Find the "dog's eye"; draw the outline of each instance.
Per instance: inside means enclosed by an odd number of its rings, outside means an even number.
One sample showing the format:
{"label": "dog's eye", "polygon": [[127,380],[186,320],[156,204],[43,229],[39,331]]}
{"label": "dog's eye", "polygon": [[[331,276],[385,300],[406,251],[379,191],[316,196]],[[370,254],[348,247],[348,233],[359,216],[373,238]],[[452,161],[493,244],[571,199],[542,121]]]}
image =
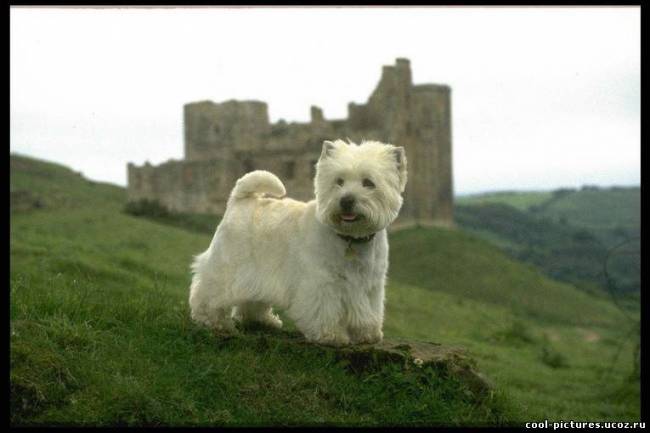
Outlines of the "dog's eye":
{"label": "dog's eye", "polygon": [[369,179],[365,178],[367,179],[363,179],[362,184],[364,187],[369,188],[375,188],[375,184]]}
{"label": "dog's eye", "polygon": [[341,178],[337,178],[336,183],[338,184],[336,185],[343,186],[344,184],[344,180]]}

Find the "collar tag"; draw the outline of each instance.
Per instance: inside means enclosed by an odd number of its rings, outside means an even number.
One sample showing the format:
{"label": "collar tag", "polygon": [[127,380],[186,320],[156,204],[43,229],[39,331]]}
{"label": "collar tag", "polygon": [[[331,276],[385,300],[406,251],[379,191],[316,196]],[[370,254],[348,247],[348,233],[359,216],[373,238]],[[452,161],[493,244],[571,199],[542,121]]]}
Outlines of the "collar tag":
{"label": "collar tag", "polygon": [[344,256],[348,259],[352,259],[358,256],[358,251],[353,248],[353,244],[358,244],[369,243],[374,237],[376,233],[374,233],[362,238],[357,238],[350,236],[338,234],[336,235],[338,236],[347,243]]}

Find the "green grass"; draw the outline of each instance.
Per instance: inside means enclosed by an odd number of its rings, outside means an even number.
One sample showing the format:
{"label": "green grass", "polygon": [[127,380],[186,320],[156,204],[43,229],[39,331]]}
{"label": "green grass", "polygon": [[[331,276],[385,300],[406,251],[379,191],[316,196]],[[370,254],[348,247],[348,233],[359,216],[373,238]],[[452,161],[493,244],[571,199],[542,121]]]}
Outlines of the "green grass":
{"label": "green grass", "polygon": [[33,199],[39,199],[41,208],[50,209],[76,209],[82,207],[100,206],[115,209],[119,208],[126,197],[124,189],[114,185],[84,180],[81,175],[61,165],[12,154],[10,158],[10,170],[11,174],[10,191],[10,202],[12,210],[28,210],[32,207]]}
{"label": "green grass", "polygon": [[627,238],[640,236],[641,216],[640,187],[615,187],[611,188],[585,188],[565,194],[561,194],[555,199],[550,201],[536,212],[557,221],[564,221],[570,224],[588,229],[595,233],[607,246],[611,247]]}
{"label": "green grass", "polygon": [[[387,293],[386,336],[466,346],[496,387],[496,394],[482,402],[468,396],[460,383],[435,371],[408,372],[392,366],[366,374],[354,374],[318,347],[287,348],[279,334],[248,331],[236,339],[221,340],[190,321],[187,303],[190,258],[207,247],[211,235],[123,213],[125,191],[110,185],[90,183],[61,167],[12,155],[11,190],[30,191],[27,206],[12,208],[10,234],[11,424],[140,425],[486,425],[518,423],[538,419],[639,420],[639,380],[631,380],[633,339],[624,340],[629,327],[619,311],[606,302],[544,277],[534,268],[512,261],[486,242],[459,231],[413,229],[391,234],[391,265]],[[44,205],[32,208],[28,205],[37,199]],[[614,359],[622,341],[622,355]]]}
{"label": "green grass", "polygon": [[541,320],[579,324],[613,324],[620,318],[620,314],[610,302],[590,296],[570,285],[551,280],[543,276],[541,272],[532,266],[527,266],[508,258],[496,247],[471,235],[458,231],[411,229],[398,232],[391,237],[391,264],[390,279],[437,291],[443,291],[460,297],[506,307],[519,314]]}
{"label": "green grass", "polygon": [[[28,215],[12,224],[11,322],[12,326],[12,414],[14,423],[125,425],[247,425],[344,424],[349,425],[495,423],[505,416],[498,399],[478,406],[457,383],[432,373],[421,376],[399,376],[398,372],[382,371],[373,376],[351,376],[331,358],[323,358],[320,350],[283,351],[280,340],[270,337],[263,348],[254,336],[223,342],[190,322],[186,301],[189,280],[186,259],[206,245],[210,238],[117,214],[96,225],[95,210]],[[58,226],[58,232],[46,234]]]}
{"label": "green grass", "polygon": [[[550,277],[573,284],[587,291],[604,294],[609,285],[620,297],[638,294],[640,290],[640,254],[622,254],[625,250],[617,250],[612,253],[594,233],[585,228],[555,221],[550,218],[518,210],[508,205],[497,203],[484,203],[486,204],[456,206],[454,212],[456,223],[465,230],[469,231],[491,242],[516,259],[533,264]],[[604,274],[606,264],[610,281]],[[624,249],[631,252],[633,245],[629,245]]]}
{"label": "green grass", "polygon": [[569,189],[565,188],[552,191],[508,191],[492,192],[460,196],[455,198],[456,205],[463,206],[474,206],[488,204],[504,204],[524,212],[530,212],[539,217],[545,217],[557,222],[587,229],[595,234],[607,247],[611,247],[631,237],[638,237],[640,233],[641,204],[639,187],[617,187],[603,188],[586,186],[580,189]]}
{"label": "green grass", "polygon": [[[639,419],[639,382],[627,380],[633,372],[632,354],[635,340],[624,340],[619,358],[614,357],[624,334],[630,326],[622,322],[620,327],[591,324],[571,325],[570,320],[554,322],[537,320],[515,312],[510,308],[465,298],[461,296],[394,282],[388,287],[386,334],[465,346],[478,362],[478,367],[505,392],[518,409],[515,419],[523,422],[535,419],[551,419],[556,420],[635,419]],[[544,349],[560,354],[567,364],[566,368],[553,368],[544,361]]]}
{"label": "green grass", "polygon": [[509,205],[523,211],[529,210],[533,206],[541,204],[551,198],[552,194],[550,191],[501,191],[494,192],[466,195],[455,197],[455,203],[459,205],[476,205],[488,203],[499,203]]}

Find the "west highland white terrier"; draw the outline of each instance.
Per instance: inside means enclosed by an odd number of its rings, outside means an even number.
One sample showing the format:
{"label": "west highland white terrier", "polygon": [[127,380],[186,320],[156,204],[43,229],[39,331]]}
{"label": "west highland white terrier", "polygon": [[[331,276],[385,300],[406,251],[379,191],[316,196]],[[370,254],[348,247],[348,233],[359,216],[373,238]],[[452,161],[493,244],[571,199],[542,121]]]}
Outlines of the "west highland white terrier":
{"label": "west highland white terrier", "polygon": [[360,145],[337,140],[324,142],[314,181],[316,200],[303,202],[284,197],[286,193],[283,183],[270,172],[258,170],[248,173],[239,179],[230,195],[225,213],[207,250],[194,258],[189,300],[193,319],[219,331],[228,332],[236,331],[234,320],[259,322],[279,328],[283,324],[272,307],[283,309],[309,341],[336,346],[349,344],[379,342],[383,337],[384,289],[388,263],[388,246],[386,229],[398,216],[407,179],[407,163],[404,148],[373,141],[364,141]]}

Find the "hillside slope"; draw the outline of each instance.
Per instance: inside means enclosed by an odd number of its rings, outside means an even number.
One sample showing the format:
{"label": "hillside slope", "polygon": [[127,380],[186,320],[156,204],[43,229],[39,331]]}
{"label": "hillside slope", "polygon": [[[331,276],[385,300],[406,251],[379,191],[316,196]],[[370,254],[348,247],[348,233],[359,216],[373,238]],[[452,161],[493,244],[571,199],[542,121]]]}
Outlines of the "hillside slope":
{"label": "hillside slope", "polygon": [[534,265],[553,278],[573,284],[587,291],[605,294],[608,286],[619,295],[639,293],[640,288],[639,255],[620,254],[608,248],[591,231],[565,223],[556,222],[549,218],[542,218],[530,212],[520,211],[511,206],[499,203],[483,203],[485,204],[456,206],[455,211],[456,221],[462,228],[478,235],[498,246],[512,257]]}
{"label": "hillside slope", "polygon": [[466,392],[465,386],[442,372],[429,369],[403,371],[399,366],[387,364],[383,369],[357,374],[349,373],[346,365],[314,345],[288,351],[281,337],[244,332],[240,338],[221,339],[190,321],[187,303],[190,258],[208,245],[210,236],[123,214],[124,194],[113,186],[92,184],[69,171],[33,160],[12,156],[11,191],[29,191],[30,198],[41,203],[35,207],[13,208],[11,218],[11,419],[13,424],[150,425],[382,425],[389,424],[412,425],[499,424],[509,421],[511,410],[499,392],[483,400]]}
{"label": "hillside slope", "polygon": [[[434,372],[423,376],[388,369],[367,375],[349,375],[344,366],[316,351],[286,352],[272,336],[261,340],[250,333],[233,340],[221,340],[189,321],[187,294],[190,257],[204,249],[212,236],[123,214],[124,189],[89,182],[67,169],[12,155],[11,187],[11,423],[27,424],[232,425],[275,424],[417,425],[498,424],[536,419],[638,419],[638,383],[624,381],[633,371],[628,358],[614,354],[631,352],[633,341],[624,340],[627,324],[616,309],[565,284],[550,281],[534,269],[509,259],[488,243],[458,231],[412,229],[391,234],[391,265],[387,295],[386,336],[467,346],[499,391],[483,402],[470,398],[460,385]],[[14,207],[14,190],[30,199]],[[607,386],[602,386],[603,374],[607,374]]]}
{"label": "hillside slope", "polygon": [[463,206],[469,205],[473,206],[489,204],[501,204],[511,206],[519,211],[526,212],[539,218],[545,218],[557,223],[568,224],[574,227],[586,229],[595,234],[605,247],[612,247],[625,239],[639,236],[641,211],[640,187],[617,187],[603,188],[586,186],[580,189],[569,189],[565,188],[552,191],[507,191],[476,194],[459,197],[456,201],[456,205]]}
{"label": "hillside slope", "polygon": [[639,187],[623,187],[601,188],[590,187],[579,190],[565,190],[561,193],[555,192],[553,198],[530,209],[536,214],[544,216],[556,221],[560,221],[588,229],[596,234],[608,248],[628,238],[640,236],[641,216],[641,196]]}
{"label": "hillside slope", "polygon": [[552,192],[548,191],[499,191],[465,195],[455,197],[455,205],[479,205],[489,203],[495,203],[506,204],[522,211],[528,211],[532,206],[540,205],[548,200],[552,197]]}

